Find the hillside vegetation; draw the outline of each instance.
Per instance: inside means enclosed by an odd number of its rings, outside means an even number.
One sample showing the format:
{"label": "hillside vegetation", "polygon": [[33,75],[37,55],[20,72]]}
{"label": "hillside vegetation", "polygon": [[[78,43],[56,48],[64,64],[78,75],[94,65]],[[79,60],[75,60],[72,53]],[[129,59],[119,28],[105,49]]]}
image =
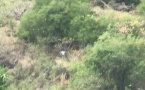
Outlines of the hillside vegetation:
{"label": "hillside vegetation", "polygon": [[[145,17],[144,19],[145,11],[145,0],[0,0],[0,90],[144,90],[145,88],[145,71],[144,73],[145,65]],[[64,56],[60,51],[64,51],[66,52]]]}

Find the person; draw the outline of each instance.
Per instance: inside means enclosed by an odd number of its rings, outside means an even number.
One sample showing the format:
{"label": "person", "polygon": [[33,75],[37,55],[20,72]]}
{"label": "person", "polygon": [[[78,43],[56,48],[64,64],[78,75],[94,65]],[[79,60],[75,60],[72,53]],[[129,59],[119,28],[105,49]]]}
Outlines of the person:
{"label": "person", "polygon": [[60,56],[68,61],[69,61],[69,57],[68,59],[67,54],[65,50],[61,50],[60,52]]}
{"label": "person", "polygon": [[66,51],[62,50],[61,52],[60,50],[60,54],[64,59],[66,56]]}

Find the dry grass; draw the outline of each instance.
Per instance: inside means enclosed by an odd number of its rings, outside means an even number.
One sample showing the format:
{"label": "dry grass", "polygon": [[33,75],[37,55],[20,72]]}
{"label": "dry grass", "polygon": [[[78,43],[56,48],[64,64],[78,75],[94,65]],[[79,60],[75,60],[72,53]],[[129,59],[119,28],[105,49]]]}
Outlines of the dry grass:
{"label": "dry grass", "polygon": [[[1,25],[0,30],[0,45],[1,51],[5,52],[4,54],[6,55],[5,58],[10,60],[7,61],[12,63],[16,62],[18,63],[18,62],[23,56],[23,54],[24,44],[18,44],[17,41],[17,37],[15,37],[18,27],[20,21],[19,21],[22,15],[24,12],[24,10],[26,10],[32,7],[33,5],[33,0],[29,1],[31,0],[1,0],[0,15],[0,19],[4,22],[0,22]],[[14,58],[13,60],[9,58]],[[17,19],[18,17],[19,19]]]}
{"label": "dry grass", "polygon": [[140,19],[141,17],[137,15],[133,15],[127,12],[123,12],[112,10],[114,9],[102,9],[99,7],[96,7],[92,8],[92,12],[93,10],[97,15],[105,17],[109,17],[114,20],[111,21],[117,21],[117,20],[121,21],[132,20]]}
{"label": "dry grass", "polygon": [[67,68],[69,68],[72,64],[80,62],[82,62],[82,61],[84,58],[85,52],[82,50],[73,50],[68,52],[67,53],[67,58],[59,57],[57,56],[55,59],[57,65],[60,66]]}
{"label": "dry grass", "polygon": [[[102,19],[100,20],[106,20],[110,22],[110,25],[114,26],[115,28],[124,33],[128,33],[132,31],[133,30],[138,30],[142,31],[144,30],[143,26],[142,28],[143,24],[142,22],[144,21],[143,17],[140,16],[136,14],[131,14],[136,11],[129,12],[131,13],[126,12],[114,11],[116,10],[108,9],[102,9],[98,7],[95,7],[91,10],[93,11],[99,16],[95,19],[97,20],[100,19],[98,20]],[[105,21],[104,22],[105,24]]]}

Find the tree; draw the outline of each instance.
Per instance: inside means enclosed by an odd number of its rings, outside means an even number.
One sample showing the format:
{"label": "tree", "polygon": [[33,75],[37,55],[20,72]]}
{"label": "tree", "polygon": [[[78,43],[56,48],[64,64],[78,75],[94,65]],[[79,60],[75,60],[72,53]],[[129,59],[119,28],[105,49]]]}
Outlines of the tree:
{"label": "tree", "polygon": [[[57,41],[58,39],[69,38],[77,40],[81,40],[85,37],[83,36],[90,36],[91,38],[88,41],[88,38],[87,37],[87,42],[92,39],[97,39],[98,35],[98,33],[96,33],[93,37],[90,35],[86,35],[86,33],[90,34],[92,34],[94,31],[98,32],[96,28],[95,24],[97,25],[96,21],[93,18],[93,13],[91,13],[89,6],[89,0],[47,0],[39,1],[41,0],[36,0],[36,4],[34,5],[33,9],[24,14],[24,15],[22,18],[18,34],[20,38],[30,42],[36,42],[40,41],[37,39],[41,39],[41,41],[48,42],[53,41]],[[79,37],[80,33],[84,34],[81,37],[80,35]]]}
{"label": "tree", "polygon": [[[103,77],[104,79],[104,80],[117,86],[117,90],[125,90],[125,86],[127,87],[129,84],[134,83],[138,80],[143,80],[141,81],[137,81],[140,82],[145,81],[145,79],[143,76],[145,75],[143,70],[145,67],[145,65],[139,63],[145,62],[145,40],[141,38],[135,38],[130,35],[127,36],[123,34],[116,34],[114,35],[107,32],[106,33],[101,36],[100,35],[100,40],[96,43],[94,45],[86,61],[86,65],[94,71],[100,73],[100,77]],[[136,77],[133,77],[134,76]],[[133,78],[130,78],[131,77]]]}

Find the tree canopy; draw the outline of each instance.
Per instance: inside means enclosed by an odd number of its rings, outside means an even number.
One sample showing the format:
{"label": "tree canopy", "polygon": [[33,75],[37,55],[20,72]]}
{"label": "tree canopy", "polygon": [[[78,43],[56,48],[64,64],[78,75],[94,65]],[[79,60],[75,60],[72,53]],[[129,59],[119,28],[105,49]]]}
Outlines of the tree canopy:
{"label": "tree canopy", "polygon": [[[135,85],[136,81],[140,82],[145,81],[145,79],[143,76],[145,75],[143,70],[145,67],[145,65],[140,63],[145,63],[145,43],[144,39],[140,38],[135,38],[130,35],[127,36],[122,34],[118,34],[112,35],[106,32],[106,33],[101,36],[100,35],[100,40],[96,43],[94,45],[86,61],[86,65],[96,72],[99,72],[100,76],[104,78],[104,80],[105,80],[113,85],[115,84],[117,86],[117,90],[125,90],[125,87],[128,87],[129,84],[133,85],[131,86]],[[114,88],[109,88],[112,89]]]}
{"label": "tree canopy", "polygon": [[44,2],[37,0],[36,0],[36,4],[34,5],[33,9],[27,12],[23,17],[20,25],[18,34],[21,39],[25,39],[27,41],[34,42],[38,42],[40,38],[40,40],[45,42],[54,41],[60,39],[67,38],[75,40],[81,40],[92,41],[97,39],[99,34],[101,34],[101,32],[96,29],[97,27],[96,28],[97,23],[93,15],[90,10],[89,1],[87,0],[47,0],[43,0]]}

